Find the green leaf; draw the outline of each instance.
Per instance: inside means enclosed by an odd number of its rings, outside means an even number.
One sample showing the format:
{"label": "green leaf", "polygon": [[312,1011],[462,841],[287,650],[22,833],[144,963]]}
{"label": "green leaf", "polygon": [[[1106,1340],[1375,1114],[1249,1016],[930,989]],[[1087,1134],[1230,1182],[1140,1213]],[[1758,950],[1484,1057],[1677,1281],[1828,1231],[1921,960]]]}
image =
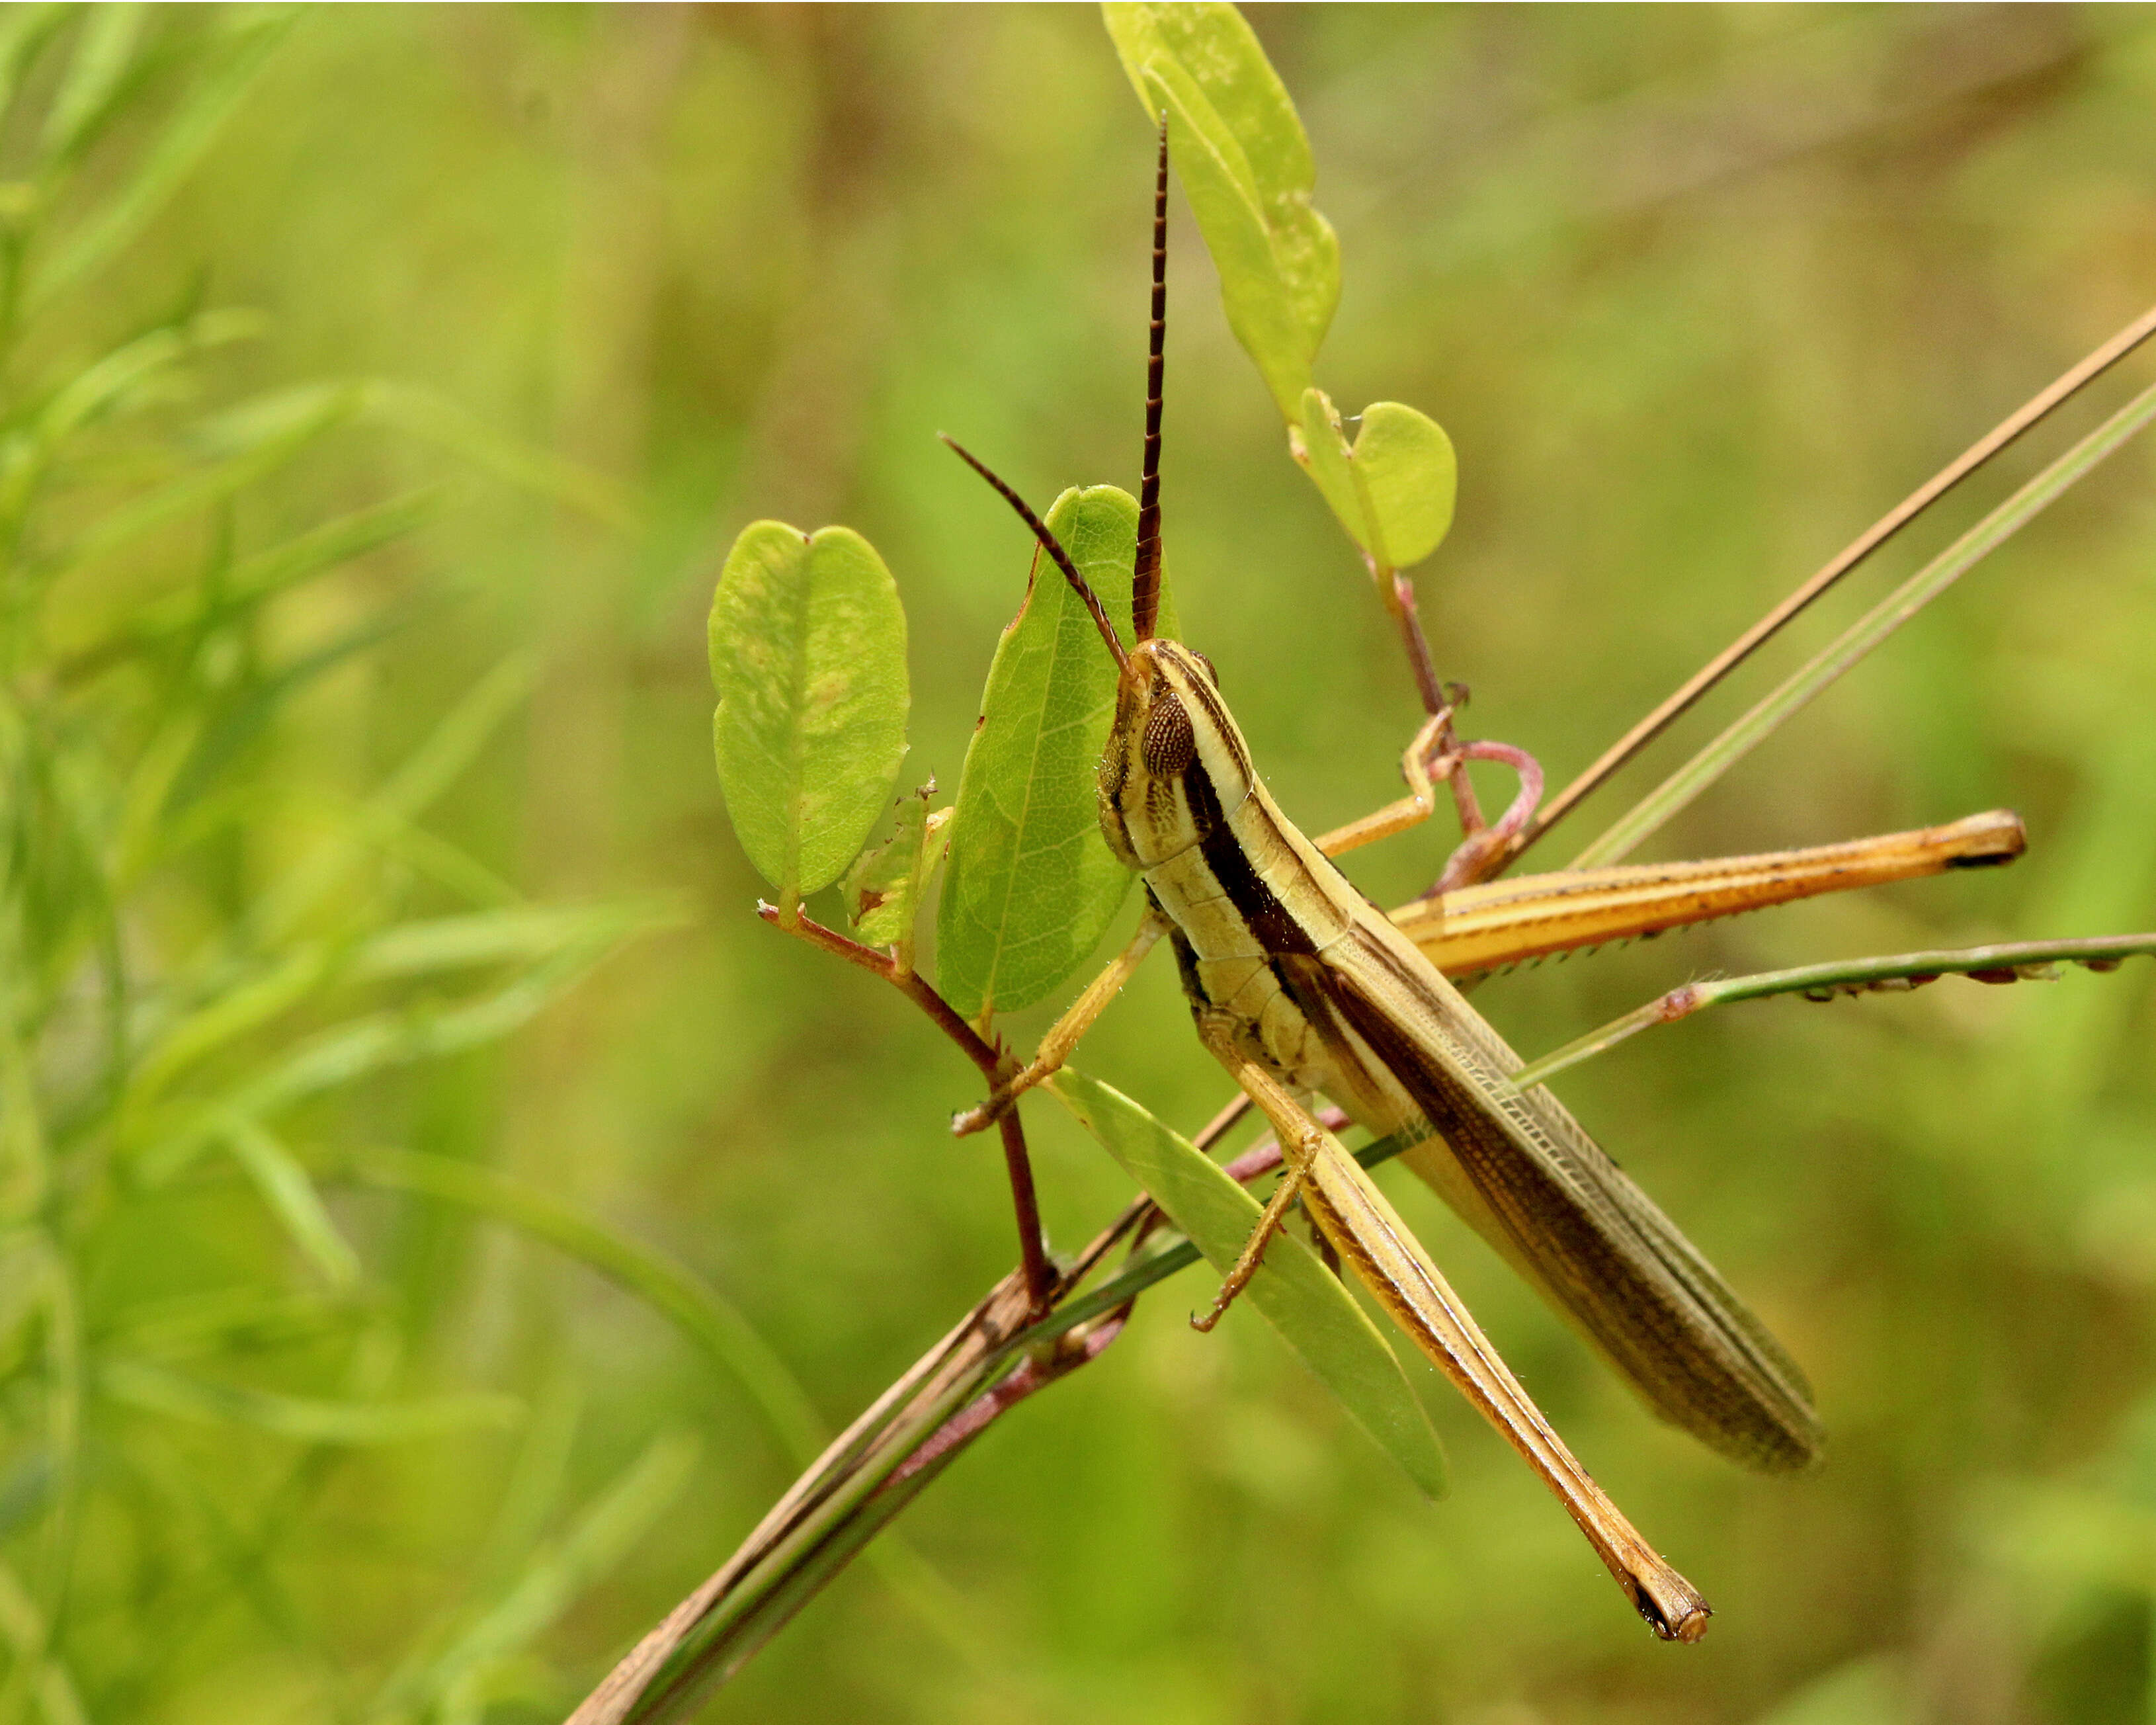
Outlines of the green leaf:
{"label": "green leaf", "polygon": [[1256,363],[1285,418],[1293,421],[1339,297],[1337,239],[1310,200],[1316,172],[1308,141],[1291,101],[1248,24],[1231,4],[1118,4],[1103,6],[1106,25],[1148,116],[1168,114],[1172,157],[1220,277],[1229,326]]}
{"label": "green leaf", "polygon": [[861,942],[886,947],[905,942],[913,928],[916,911],[940,854],[942,835],[951,817],[951,809],[930,812],[927,804],[935,790],[933,780],[914,795],[898,801],[896,830],[885,843],[861,854],[843,879],[842,894],[847,916]]}
{"label": "green leaf", "polygon": [[[1345,1287],[1300,1240],[1284,1234],[1276,1238],[1244,1295],[1422,1491],[1435,1498],[1448,1489],[1445,1457],[1421,1403],[1383,1336]],[[1213,1266],[1224,1273],[1235,1264],[1260,1214],[1261,1206],[1219,1166],[1122,1093],[1065,1067],[1045,1082],[1055,1096],[1197,1245]]]}
{"label": "green leaf", "polygon": [[784,907],[836,880],[873,829],[904,752],[908,701],[905,619],[891,575],[867,541],[845,527],[825,527],[811,536],[778,521],[754,522],[738,536],[725,563],[709,618],[709,654],[719,703],[713,721],[718,773],[731,817],[749,859],[778,890]]}
{"label": "green leaf", "polygon": [[1291,431],[1291,449],[1356,543],[1385,569],[1404,569],[1425,558],[1441,543],[1452,522],[1456,492],[1456,462],[1450,440],[1440,425],[1413,408],[1393,402],[1375,403],[1364,410],[1357,437],[1349,443],[1336,408],[1324,393],[1313,388],[1303,393],[1300,424]]}
{"label": "green leaf", "polygon": [[[1044,999],[1087,959],[1115,916],[1132,879],[1100,836],[1096,775],[1113,716],[1117,670],[1084,605],[1044,556],[1037,556],[1025,603],[1001,639],[984,690],[982,712],[963,768],[952,831],[949,867],[938,906],[937,987],[960,1014],[978,1023],[992,1012],[1015,1010]],[[1118,628],[1129,630],[1137,506],[1129,495],[1111,485],[1065,491],[1046,519]],[[1173,633],[1164,578],[1161,634]]]}

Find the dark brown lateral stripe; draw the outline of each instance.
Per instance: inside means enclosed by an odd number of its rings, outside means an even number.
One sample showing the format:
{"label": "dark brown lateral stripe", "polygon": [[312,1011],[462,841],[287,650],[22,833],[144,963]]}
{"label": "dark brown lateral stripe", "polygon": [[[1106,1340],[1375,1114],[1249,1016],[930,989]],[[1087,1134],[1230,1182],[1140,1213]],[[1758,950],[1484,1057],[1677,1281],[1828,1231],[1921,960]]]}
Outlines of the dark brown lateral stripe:
{"label": "dark brown lateral stripe", "polygon": [[1204,710],[1213,726],[1235,760],[1236,767],[1246,780],[1255,784],[1257,778],[1255,767],[1240,737],[1239,730],[1215,692],[1200,678],[1193,675],[1187,680],[1188,691]]}
{"label": "dark brown lateral stripe", "polygon": [[1241,842],[1224,816],[1215,788],[1199,758],[1181,778],[1194,822],[1205,835],[1200,842],[1200,855],[1237,913],[1267,954],[1312,954],[1317,949],[1307,932],[1253,867]]}

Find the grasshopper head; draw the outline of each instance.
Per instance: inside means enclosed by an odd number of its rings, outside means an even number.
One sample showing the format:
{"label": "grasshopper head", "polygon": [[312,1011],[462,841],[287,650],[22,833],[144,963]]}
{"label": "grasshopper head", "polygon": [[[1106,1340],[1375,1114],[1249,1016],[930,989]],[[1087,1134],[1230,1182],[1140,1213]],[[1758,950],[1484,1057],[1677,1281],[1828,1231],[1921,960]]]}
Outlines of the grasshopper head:
{"label": "grasshopper head", "polygon": [[1141,639],[1131,649],[1120,676],[1115,721],[1101,765],[1099,786],[1101,824],[1109,846],[1127,865],[1142,871],[1153,868],[1204,841],[1249,796],[1255,774],[1235,722],[1220,699],[1212,665],[1204,656],[1172,640]]}

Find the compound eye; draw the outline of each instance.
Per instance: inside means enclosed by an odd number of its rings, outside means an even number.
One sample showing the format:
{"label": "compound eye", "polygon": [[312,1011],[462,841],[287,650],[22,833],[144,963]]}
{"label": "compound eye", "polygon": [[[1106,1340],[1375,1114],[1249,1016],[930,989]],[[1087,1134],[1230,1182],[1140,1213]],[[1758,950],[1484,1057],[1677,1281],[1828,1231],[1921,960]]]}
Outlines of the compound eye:
{"label": "compound eye", "polygon": [[1156,778],[1178,778],[1188,768],[1197,756],[1194,725],[1178,696],[1171,691],[1163,695],[1148,716],[1141,738],[1140,758],[1147,772]]}

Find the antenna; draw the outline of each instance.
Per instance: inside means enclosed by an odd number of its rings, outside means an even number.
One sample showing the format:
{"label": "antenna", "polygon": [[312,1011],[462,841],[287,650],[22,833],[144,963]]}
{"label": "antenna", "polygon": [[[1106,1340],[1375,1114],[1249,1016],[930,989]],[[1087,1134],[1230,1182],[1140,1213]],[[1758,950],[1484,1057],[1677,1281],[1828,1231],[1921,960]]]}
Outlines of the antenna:
{"label": "antenna", "polygon": [[1088,609],[1121,670],[1127,665],[1127,655],[1100,601],[1053,532],[1015,491],[985,465],[947,434],[938,433],[939,438],[1004,497],[1030,528]]}
{"label": "antenna", "polygon": [[1152,271],[1145,429],[1132,595],[1134,636],[1140,641],[1154,634],[1158,608],[1161,553],[1159,481],[1166,300],[1166,262],[1168,157],[1168,116],[1163,109],[1160,120],[1152,257]]}

